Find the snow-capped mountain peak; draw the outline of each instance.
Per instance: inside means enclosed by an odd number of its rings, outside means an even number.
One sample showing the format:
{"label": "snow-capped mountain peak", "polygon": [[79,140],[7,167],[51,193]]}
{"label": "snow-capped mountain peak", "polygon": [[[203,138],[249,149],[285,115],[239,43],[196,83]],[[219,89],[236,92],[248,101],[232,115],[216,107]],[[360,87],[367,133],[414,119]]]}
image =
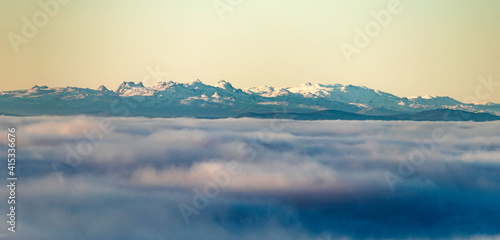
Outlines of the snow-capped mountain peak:
{"label": "snow-capped mountain peak", "polygon": [[102,85],[98,87],[97,90],[97,91],[104,92],[110,91],[103,85]]}
{"label": "snow-capped mountain peak", "polygon": [[144,86],[142,82],[137,83],[137,84],[133,82],[123,82],[118,88],[116,92],[122,96],[135,96],[139,95],[146,96],[150,96],[154,94],[155,90],[151,88],[145,87]]}
{"label": "snow-capped mountain peak", "polygon": [[198,79],[188,84],[189,85],[204,85],[201,80]]}
{"label": "snow-capped mountain peak", "polygon": [[[58,105],[60,109],[52,110],[56,112],[68,108],[74,111],[83,108],[94,109],[93,111],[109,111],[110,106],[105,106],[118,98],[140,97],[144,109],[154,109],[168,115],[174,112],[207,112],[204,114],[229,115],[227,113],[276,111],[281,106],[287,106],[287,111],[304,112],[326,109],[339,110],[355,113],[384,115],[398,113],[418,112],[423,110],[444,109],[464,110],[475,112],[485,112],[500,115],[500,104],[489,103],[485,104],[462,103],[450,97],[426,96],[409,98],[396,96],[382,91],[375,90],[362,86],[335,84],[320,84],[306,83],[293,87],[278,88],[267,86],[247,88],[243,90],[236,88],[230,83],[221,79],[216,86],[206,85],[200,79],[190,83],[160,82],[150,87],[145,87],[142,83],[126,82],[121,83],[116,92],[108,90],[105,86],[101,86],[95,90],[91,89],[70,87],[60,88],[50,88],[46,86],[35,86],[31,89],[0,92],[0,101],[5,104],[0,104],[0,112],[9,112],[18,113],[19,109],[29,109],[37,104],[36,110],[42,111],[46,105],[52,109]],[[95,110],[98,106],[105,107],[101,110]]]}
{"label": "snow-capped mountain peak", "polygon": [[166,89],[167,88],[171,87],[176,84],[178,84],[172,81],[166,82],[162,81],[160,82],[159,82],[150,88],[157,90],[158,91],[162,91]]}
{"label": "snow-capped mountain peak", "polygon": [[231,83],[228,82],[224,80],[219,80],[217,86],[220,88],[227,90],[231,90],[231,91],[235,89],[231,84]]}

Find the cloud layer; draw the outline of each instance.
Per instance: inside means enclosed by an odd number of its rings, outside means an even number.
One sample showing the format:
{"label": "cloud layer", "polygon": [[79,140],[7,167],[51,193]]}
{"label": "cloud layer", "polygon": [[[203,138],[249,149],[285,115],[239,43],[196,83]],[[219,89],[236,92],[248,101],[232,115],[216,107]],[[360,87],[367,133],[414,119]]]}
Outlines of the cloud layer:
{"label": "cloud layer", "polygon": [[[12,239],[72,239],[76,236],[85,239],[312,239],[494,239],[500,236],[500,132],[498,122],[482,123],[350,121],[297,121],[242,119],[209,120],[193,119],[102,118],[80,117],[0,117],[0,127],[17,126],[18,148],[19,203],[18,231]],[[0,139],[0,154],[6,155],[6,139]],[[1,191],[1,198],[5,199],[8,193]]]}

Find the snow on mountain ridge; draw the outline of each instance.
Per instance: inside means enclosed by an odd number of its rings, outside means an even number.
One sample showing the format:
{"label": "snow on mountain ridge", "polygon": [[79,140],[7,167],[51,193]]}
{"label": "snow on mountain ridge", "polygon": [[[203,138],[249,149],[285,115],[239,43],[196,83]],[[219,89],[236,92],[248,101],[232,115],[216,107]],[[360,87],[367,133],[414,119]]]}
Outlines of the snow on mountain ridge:
{"label": "snow on mountain ridge", "polygon": [[[145,97],[141,103],[145,106],[152,107],[181,106],[223,108],[231,107],[251,111],[270,111],[272,106],[282,106],[287,105],[289,109],[297,111],[310,111],[316,109],[333,109],[351,112],[378,114],[388,114],[400,112],[413,112],[443,108],[472,111],[476,112],[481,111],[495,114],[500,112],[500,104],[478,104],[462,103],[450,97],[424,96],[407,98],[397,96],[381,91],[371,89],[364,86],[359,86],[336,84],[319,84],[305,83],[294,87],[278,88],[266,86],[241,89],[233,87],[228,81],[220,80],[215,87],[205,84],[199,80],[190,83],[160,82],[152,86],[145,87],[142,83],[123,82],[116,91],[111,91],[102,85],[95,90],[86,88],[67,87],[63,88],[50,88],[46,86],[35,86],[31,89],[0,92],[0,101],[13,101],[17,98],[42,98],[47,100],[37,100],[41,104],[52,100],[63,100],[88,101],[95,103],[105,99],[109,101],[118,97]],[[68,102],[60,104],[74,104]]]}

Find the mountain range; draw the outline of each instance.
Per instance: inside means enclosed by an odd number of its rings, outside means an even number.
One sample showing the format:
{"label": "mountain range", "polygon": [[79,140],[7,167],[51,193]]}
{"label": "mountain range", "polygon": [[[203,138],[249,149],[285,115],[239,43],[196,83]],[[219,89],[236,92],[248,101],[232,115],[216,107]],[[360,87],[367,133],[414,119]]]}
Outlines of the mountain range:
{"label": "mountain range", "polygon": [[500,104],[490,103],[464,103],[449,97],[428,96],[412,97],[399,97],[392,94],[360,86],[333,84],[316,84],[306,83],[295,87],[279,88],[265,86],[242,89],[233,87],[229,82],[222,80],[215,86],[207,85],[198,80],[190,83],[160,82],[153,86],[147,87],[141,83],[123,82],[114,92],[104,86],[94,89],[72,87],[52,88],[45,86],[35,86],[30,89],[0,92],[0,114],[25,116],[42,115],[73,115],[80,114],[106,116],[184,117],[214,118],[237,117],[264,117],[273,116],[312,119],[340,119],[437,120],[445,119],[435,116],[443,113],[447,116],[467,112],[481,119],[493,119],[500,115]]}

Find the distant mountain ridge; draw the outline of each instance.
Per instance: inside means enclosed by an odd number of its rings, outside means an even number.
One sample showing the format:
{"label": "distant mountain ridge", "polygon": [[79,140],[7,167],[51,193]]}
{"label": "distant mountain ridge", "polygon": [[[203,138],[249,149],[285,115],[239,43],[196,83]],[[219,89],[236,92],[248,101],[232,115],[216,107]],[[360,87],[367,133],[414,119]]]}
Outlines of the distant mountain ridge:
{"label": "distant mountain ridge", "polygon": [[335,84],[316,84],[306,83],[295,87],[277,88],[265,86],[243,89],[235,88],[229,82],[222,80],[215,86],[207,85],[198,80],[190,83],[160,82],[148,88],[141,83],[124,82],[114,91],[110,90],[104,86],[94,89],[72,87],[52,88],[45,86],[36,86],[30,89],[0,92],[0,113],[11,115],[67,115],[84,114],[108,116],[184,117],[233,117],[252,112],[256,113],[277,112],[309,113],[317,111],[333,110],[368,116],[394,116],[400,114],[412,114],[432,110],[444,109],[457,110],[478,113],[487,113],[500,116],[500,104],[491,103],[483,104],[466,104],[449,97],[426,96],[413,98],[399,97],[392,94],[359,86]]}
{"label": "distant mountain ridge", "polygon": [[459,110],[441,109],[436,110],[430,110],[416,113],[385,116],[374,116],[351,113],[335,110],[327,110],[304,113],[283,113],[279,112],[269,113],[247,113],[238,115],[237,118],[245,118],[280,119],[307,120],[371,120],[394,121],[473,121],[477,122],[494,121],[500,121],[500,116],[498,116],[486,113],[473,113]]}

